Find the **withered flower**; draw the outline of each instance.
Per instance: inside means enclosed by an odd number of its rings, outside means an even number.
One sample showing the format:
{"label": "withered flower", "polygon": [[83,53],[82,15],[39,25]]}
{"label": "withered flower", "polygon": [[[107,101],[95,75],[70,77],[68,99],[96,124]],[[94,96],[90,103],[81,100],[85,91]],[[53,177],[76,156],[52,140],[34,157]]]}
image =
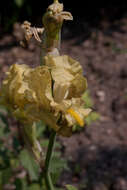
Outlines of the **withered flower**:
{"label": "withered flower", "polygon": [[43,120],[45,124],[52,128],[59,134],[65,136],[70,136],[72,133],[72,128],[74,124],[78,123],[81,127],[84,126],[84,120],[86,116],[90,113],[91,109],[84,109],[84,105],[81,97],[85,90],[87,86],[87,82],[83,75],[82,67],[79,63],[67,55],[59,56],[54,57],[50,55],[44,57],[45,64],[43,66],[39,66],[35,68],[31,68],[26,65],[21,65],[15,64],[11,66],[9,70],[6,74],[7,75],[4,81],[3,80],[0,96],[0,103],[4,104],[21,122],[29,124],[38,121]]}

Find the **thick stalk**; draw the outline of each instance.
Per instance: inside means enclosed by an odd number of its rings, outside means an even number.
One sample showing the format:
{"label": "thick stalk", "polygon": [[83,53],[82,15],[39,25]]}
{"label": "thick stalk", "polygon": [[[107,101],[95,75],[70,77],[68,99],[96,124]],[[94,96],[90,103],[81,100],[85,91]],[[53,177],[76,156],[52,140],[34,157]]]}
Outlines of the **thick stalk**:
{"label": "thick stalk", "polygon": [[53,184],[52,181],[50,174],[50,164],[52,156],[53,149],[55,141],[56,133],[56,132],[52,130],[49,141],[48,148],[45,161],[45,172],[44,170],[45,174],[44,172],[45,181],[47,189],[48,190],[54,190]]}

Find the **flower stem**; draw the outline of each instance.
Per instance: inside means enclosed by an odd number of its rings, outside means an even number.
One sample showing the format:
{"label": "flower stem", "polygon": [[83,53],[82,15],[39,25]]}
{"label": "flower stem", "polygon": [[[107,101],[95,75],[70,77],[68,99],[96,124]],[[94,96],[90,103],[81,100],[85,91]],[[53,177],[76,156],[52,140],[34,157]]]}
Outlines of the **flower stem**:
{"label": "flower stem", "polygon": [[58,0],[54,0],[54,4],[55,3],[57,2],[58,4]]}
{"label": "flower stem", "polygon": [[46,186],[47,188],[47,190],[54,190],[53,184],[52,181],[50,174],[50,163],[52,156],[53,149],[55,141],[56,133],[55,131],[52,131],[51,134],[49,141],[48,148],[45,161],[45,174],[44,174]]}

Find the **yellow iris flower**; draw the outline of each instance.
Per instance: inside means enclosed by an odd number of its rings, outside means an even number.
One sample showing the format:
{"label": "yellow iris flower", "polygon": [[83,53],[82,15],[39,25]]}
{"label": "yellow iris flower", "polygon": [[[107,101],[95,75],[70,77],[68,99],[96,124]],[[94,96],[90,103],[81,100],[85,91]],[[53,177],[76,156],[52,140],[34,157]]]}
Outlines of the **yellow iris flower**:
{"label": "yellow iris flower", "polygon": [[91,109],[85,109],[81,97],[85,90],[87,86],[87,82],[83,75],[82,67],[78,62],[66,55],[54,57],[50,55],[44,57],[44,65],[35,68],[31,68],[26,65],[21,65],[15,64],[11,66],[9,70],[6,74],[7,75],[4,81],[3,80],[0,96],[0,103],[5,105],[18,119],[24,123],[31,123],[42,120],[50,127],[54,129],[58,134],[65,136],[70,136],[72,133],[72,126],[77,123],[81,126],[85,125],[84,124],[84,118],[90,113]]}

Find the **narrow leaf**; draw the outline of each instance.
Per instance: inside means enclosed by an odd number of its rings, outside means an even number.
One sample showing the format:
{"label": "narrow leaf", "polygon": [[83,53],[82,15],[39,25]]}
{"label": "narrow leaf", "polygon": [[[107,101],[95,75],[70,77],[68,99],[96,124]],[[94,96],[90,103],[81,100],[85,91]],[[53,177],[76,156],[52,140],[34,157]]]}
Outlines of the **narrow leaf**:
{"label": "narrow leaf", "polygon": [[37,180],[38,178],[39,171],[39,167],[34,160],[30,154],[29,156],[29,153],[25,150],[21,151],[21,152],[19,156],[19,158],[23,166],[28,172],[32,180]]}

